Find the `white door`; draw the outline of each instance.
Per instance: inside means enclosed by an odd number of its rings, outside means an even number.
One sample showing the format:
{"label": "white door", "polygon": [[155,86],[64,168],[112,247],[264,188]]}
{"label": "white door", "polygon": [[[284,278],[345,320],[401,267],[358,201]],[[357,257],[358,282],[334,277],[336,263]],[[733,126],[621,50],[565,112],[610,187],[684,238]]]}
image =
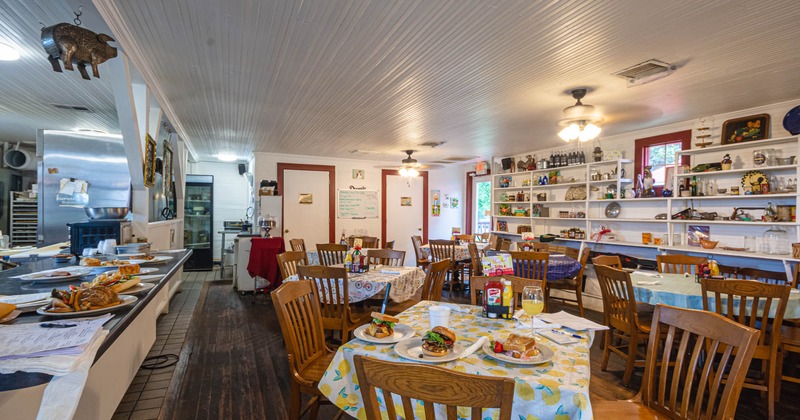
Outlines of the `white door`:
{"label": "white door", "polygon": [[411,237],[413,235],[423,236],[423,221],[424,216],[423,199],[425,194],[422,177],[407,178],[394,175],[388,175],[386,181],[386,241],[395,240],[394,249],[406,251],[406,257],[404,265],[415,266],[415,255]]}
{"label": "white door", "polygon": [[308,250],[316,250],[316,244],[329,243],[329,203],[332,198],[329,195],[329,172],[323,171],[291,170],[286,169],[283,175],[283,215],[284,237],[287,249],[291,249],[289,239],[299,238],[304,240]]}
{"label": "white door", "polygon": [[491,231],[491,179],[489,175],[483,176],[476,176],[472,178],[472,189],[473,187],[472,198],[473,201],[472,206],[472,234],[478,234]]}

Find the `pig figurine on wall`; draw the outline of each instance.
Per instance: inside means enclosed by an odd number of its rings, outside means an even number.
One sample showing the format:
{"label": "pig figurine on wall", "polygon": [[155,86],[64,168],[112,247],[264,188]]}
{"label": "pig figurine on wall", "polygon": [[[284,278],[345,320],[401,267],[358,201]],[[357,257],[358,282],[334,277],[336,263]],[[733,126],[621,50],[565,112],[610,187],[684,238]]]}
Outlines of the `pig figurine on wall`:
{"label": "pig figurine on wall", "polygon": [[109,46],[107,42],[116,42],[113,38],[105,34],[97,34],[87,29],[67,23],[62,23],[43,28],[41,38],[44,49],[48,54],[48,58],[56,72],[62,72],[59,59],[64,62],[64,68],[73,71],[73,62],[77,67],[83,79],[90,80],[86,67],[87,63],[91,65],[94,77],[99,78],[98,65],[117,56],[117,48]]}

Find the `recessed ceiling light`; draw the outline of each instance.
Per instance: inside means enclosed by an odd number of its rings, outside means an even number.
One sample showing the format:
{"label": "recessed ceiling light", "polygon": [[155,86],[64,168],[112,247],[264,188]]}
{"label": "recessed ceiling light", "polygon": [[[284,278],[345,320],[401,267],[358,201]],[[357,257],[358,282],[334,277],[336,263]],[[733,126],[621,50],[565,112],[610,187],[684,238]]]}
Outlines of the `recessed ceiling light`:
{"label": "recessed ceiling light", "polygon": [[237,157],[233,154],[228,152],[222,152],[217,155],[218,159],[225,162],[229,162],[236,161]]}
{"label": "recessed ceiling light", "polygon": [[8,44],[0,42],[0,61],[14,61],[19,59],[20,55],[16,48]]}

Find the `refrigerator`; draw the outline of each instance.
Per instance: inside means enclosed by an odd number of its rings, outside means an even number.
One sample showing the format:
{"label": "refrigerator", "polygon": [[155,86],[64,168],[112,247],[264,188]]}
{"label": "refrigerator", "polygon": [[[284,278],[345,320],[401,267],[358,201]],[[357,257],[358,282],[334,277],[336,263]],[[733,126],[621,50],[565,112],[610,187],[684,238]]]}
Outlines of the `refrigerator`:
{"label": "refrigerator", "polygon": [[187,174],[184,206],[184,243],[187,248],[192,249],[193,253],[184,266],[184,271],[209,271],[213,269],[213,197],[213,175],[197,175]]}

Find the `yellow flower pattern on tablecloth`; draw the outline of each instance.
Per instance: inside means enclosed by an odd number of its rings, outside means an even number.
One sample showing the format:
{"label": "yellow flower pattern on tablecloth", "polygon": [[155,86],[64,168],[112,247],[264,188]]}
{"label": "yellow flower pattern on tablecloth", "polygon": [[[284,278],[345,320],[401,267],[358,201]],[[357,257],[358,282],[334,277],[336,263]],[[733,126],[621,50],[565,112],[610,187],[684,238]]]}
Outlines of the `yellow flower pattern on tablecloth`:
{"label": "yellow flower pattern on tablecloth", "polygon": [[[589,340],[585,333],[582,338],[579,343],[570,345],[559,345],[540,336],[539,343],[552,349],[555,355],[552,361],[538,365],[517,365],[493,359],[480,350],[466,358],[437,365],[456,371],[473,374],[512,377],[516,381],[512,420],[558,419],[587,420],[592,418],[589,390],[590,369],[589,364]],[[323,395],[348,414],[356,418],[365,419],[361,393],[353,365],[353,356],[359,354],[400,363],[411,363],[395,353],[392,345],[377,345],[356,339],[340,347],[320,382],[319,388]],[[529,328],[518,324],[512,320],[499,320],[483,318],[478,307],[458,305],[470,309],[469,313],[451,311],[450,326],[457,334],[460,342],[472,343],[481,336],[488,335],[501,340],[513,332],[520,334],[530,334]],[[411,325],[416,331],[418,340],[429,327],[428,307],[435,303],[424,301],[399,315],[402,324]],[[485,410],[483,418],[488,420],[497,418],[497,410]],[[424,417],[422,404],[418,402],[413,408],[419,419]],[[393,401],[398,413],[402,413],[402,405],[399,399]],[[469,418],[469,410],[459,410],[459,418]],[[386,407],[380,392],[376,397],[381,406]]]}

